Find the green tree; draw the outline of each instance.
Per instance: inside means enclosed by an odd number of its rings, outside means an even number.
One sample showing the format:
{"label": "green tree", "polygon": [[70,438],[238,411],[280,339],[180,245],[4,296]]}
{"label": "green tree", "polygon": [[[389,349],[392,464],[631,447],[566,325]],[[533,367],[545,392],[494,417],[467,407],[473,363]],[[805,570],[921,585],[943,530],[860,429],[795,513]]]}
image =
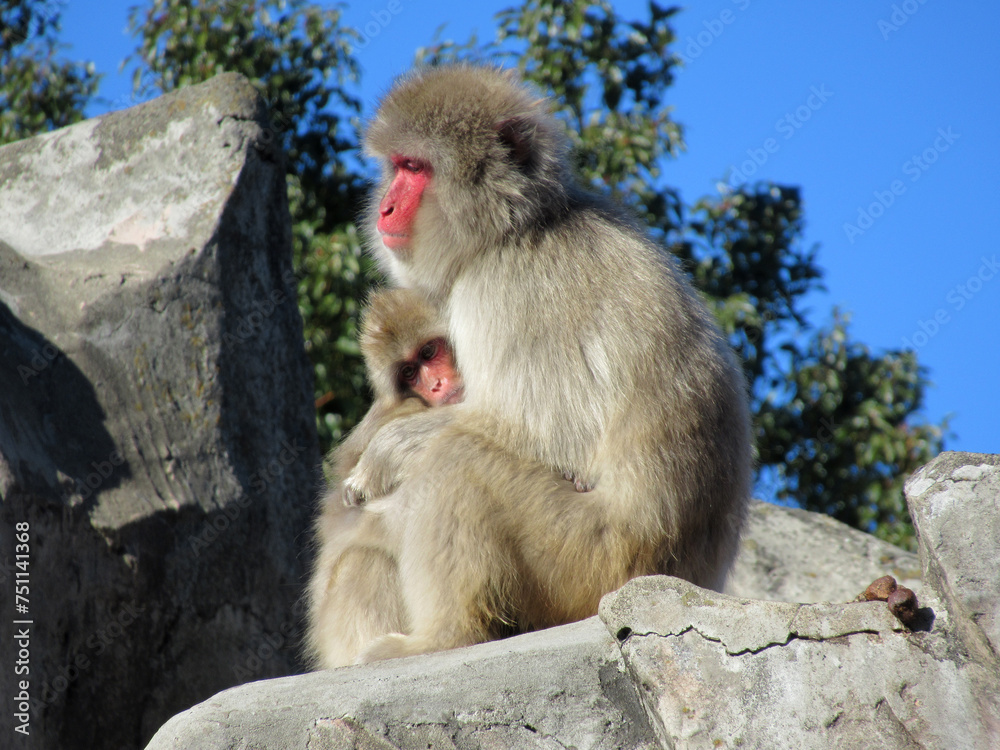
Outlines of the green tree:
{"label": "green tree", "polygon": [[58,56],[61,48],[57,41],[62,3],[51,0],[0,0],[0,145],[12,142],[82,120],[84,107],[96,92],[99,81],[92,64],[65,61]]}

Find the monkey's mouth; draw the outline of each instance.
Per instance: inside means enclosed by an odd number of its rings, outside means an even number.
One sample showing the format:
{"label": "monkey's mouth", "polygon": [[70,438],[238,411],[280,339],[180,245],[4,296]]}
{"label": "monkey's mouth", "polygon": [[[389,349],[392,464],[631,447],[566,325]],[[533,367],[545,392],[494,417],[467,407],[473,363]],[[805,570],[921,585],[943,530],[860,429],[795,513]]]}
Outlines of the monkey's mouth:
{"label": "monkey's mouth", "polygon": [[405,249],[409,246],[410,240],[410,236],[406,234],[382,233],[381,235],[381,239],[386,248],[393,250]]}
{"label": "monkey's mouth", "polygon": [[459,403],[464,399],[464,387],[460,386],[449,393],[441,403],[445,405],[449,405]]}

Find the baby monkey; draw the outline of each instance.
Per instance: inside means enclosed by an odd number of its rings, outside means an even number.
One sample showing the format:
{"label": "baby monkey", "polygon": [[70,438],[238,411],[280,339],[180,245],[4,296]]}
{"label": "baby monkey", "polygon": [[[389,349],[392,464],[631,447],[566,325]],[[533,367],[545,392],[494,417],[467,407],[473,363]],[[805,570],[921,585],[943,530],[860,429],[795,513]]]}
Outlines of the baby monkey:
{"label": "baby monkey", "polygon": [[374,292],[362,320],[360,343],[369,378],[378,400],[397,404],[409,397],[419,397],[430,407],[456,403],[462,400],[463,392],[462,380],[446,337],[446,327],[435,309],[418,293],[408,289],[391,289]]}
{"label": "baby monkey", "polygon": [[[333,468],[340,484],[341,497],[346,505],[353,506],[388,495],[402,482],[404,468],[450,417],[442,412],[437,419],[416,423],[402,418],[427,409],[460,403],[464,398],[464,384],[448,340],[445,322],[436,309],[419,293],[405,287],[379,291],[372,295],[362,318],[360,342],[369,380],[376,397],[369,411],[360,423],[333,453]],[[366,461],[369,471],[361,472],[356,469],[362,455],[372,443],[377,433],[379,438],[373,453],[378,458]],[[579,492],[590,492],[594,486],[566,471],[562,475]]]}
{"label": "baby monkey", "polygon": [[[399,591],[395,541],[390,539],[378,503],[366,503],[350,483],[351,474],[364,452],[380,429],[411,414],[462,401],[464,390],[446,335],[446,329],[437,312],[422,296],[405,288],[374,292],[362,317],[360,343],[375,400],[364,418],[334,451],[332,460],[336,481],[323,497],[316,525],[316,557],[308,589],[308,624],[306,644],[309,659],[316,668],[330,668],[352,663],[364,645],[375,635],[405,631],[409,625]],[[425,435],[402,441],[399,451],[411,453],[421,449]]]}
{"label": "baby monkey", "polygon": [[350,482],[350,476],[360,457],[378,431],[391,421],[429,408],[460,403],[464,395],[463,381],[446,336],[446,327],[435,309],[419,293],[406,289],[392,289],[374,292],[362,317],[360,341],[369,381],[376,398],[365,417],[335,451],[333,457],[333,471],[342,485],[342,498],[347,505],[359,505],[362,499]]}
{"label": "baby monkey", "polygon": [[[384,522],[384,514],[400,512],[392,503],[384,504],[379,501],[402,481],[404,468],[448,418],[449,410],[435,408],[460,403],[464,396],[463,382],[439,312],[417,292],[401,288],[374,292],[362,317],[360,344],[375,400],[365,417],[333,452],[332,461],[336,479],[322,499],[320,514],[316,522],[316,558],[307,591],[309,607],[306,649],[315,668],[332,668],[352,663],[372,638],[388,633],[408,632],[410,622],[398,588],[397,540]],[[379,479],[354,475],[358,462],[378,434],[376,462]],[[417,425],[403,417],[429,410],[440,412],[440,419]],[[579,492],[592,489],[566,475]],[[366,487],[372,496],[364,496],[358,487]]]}

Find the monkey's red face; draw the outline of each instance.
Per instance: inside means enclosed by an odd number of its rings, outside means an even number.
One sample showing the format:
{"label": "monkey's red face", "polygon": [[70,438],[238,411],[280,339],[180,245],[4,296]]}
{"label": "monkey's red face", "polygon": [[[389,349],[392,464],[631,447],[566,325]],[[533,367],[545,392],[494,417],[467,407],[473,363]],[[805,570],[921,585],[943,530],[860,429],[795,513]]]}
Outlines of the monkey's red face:
{"label": "monkey's red face", "polygon": [[455,366],[450,347],[445,339],[439,338],[423,343],[398,369],[398,380],[401,391],[410,391],[422,398],[429,406],[433,407],[457,403],[464,399],[463,379]]}
{"label": "monkey's red face", "polygon": [[416,217],[424,190],[432,178],[432,170],[430,164],[395,154],[392,158],[393,168],[393,178],[379,206],[379,216],[376,227],[381,236],[384,245],[391,250],[395,251],[407,249],[411,242],[414,221]]}

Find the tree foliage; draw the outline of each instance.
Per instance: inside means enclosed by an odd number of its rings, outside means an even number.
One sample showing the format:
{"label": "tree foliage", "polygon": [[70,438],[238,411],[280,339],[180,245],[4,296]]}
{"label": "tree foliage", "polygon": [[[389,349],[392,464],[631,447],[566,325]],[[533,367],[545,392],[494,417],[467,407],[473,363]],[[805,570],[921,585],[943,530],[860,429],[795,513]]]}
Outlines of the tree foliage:
{"label": "tree foliage", "polygon": [[71,124],[83,119],[83,109],[96,92],[100,80],[92,65],[62,60],[59,55],[60,46],[57,42],[62,4],[49,0],[0,0],[0,145]]}
{"label": "tree foliage", "polygon": [[[743,185],[688,204],[663,180],[662,167],[683,145],[683,130],[663,100],[677,65],[671,19],[678,10],[650,3],[646,19],[625,22],[604,0],[529,0],[498,15],[497,37],[492,42],[434,43],[417,55],[426,65],[456,60],[497,60],[518,68],[543,91],[552,93],[576,147],[576,167],[583,180],[629,206],[682,262],[744,360],[754,408],[760,468],[772,497],[818,510],[904,546],[912,546],[913,534],[901,492],[905,477],[940,451],[944,426],[918,420],[927,378],[912,351],[874,352],[849,338],[847,317],[834,309],[829,326],[812,330],[800,306],[806,294],[822,287],[816,247],[804,248],[802,203],[799,188],[770,184]],[[361,255],[354,225],[362,186],[352,155],[357,145],[358,100],[349,93],[358,76],[351,45],[360,35],[342,26],[338,10],[322,10],[299,0],[152,0],[148,7],[131,11],[130,27],[139,38],[136,91],[164,91],[206,79],[222,71],[241,71],[261,88],[288,156],[289,193],[306,344],[315,366],[321,435],[327,446],[358,420],[366,406],[364,378],[356,341],[357,308],[372,280],[372,265]],[[74,121],[96,82],[78,68],[52,66],[54,17],[37,14],[39,2],[4,2],[4,23],[35,33],[3,36],[2,135],[25,134]],[[36,91],[21,108],[13,92]]]}
{"label": "tree foliage", "polygon": [[890,351],[875,357],[866,346],[848,339],[846,317],[835,311],[833,325],[814,334],[803,346],[786,346],[787,367],[764,397],[757,401],[757,433],[768,441],[759,443],[761,465],[772,467],[778,476],[777,496],[830,515],[856,528],[875,531],[881,538],[904,547],[913,547],[914,532],[902,493],[902,480],[941,450],[943,425],[930,425],[911,419],[921,403],[927,378],[912,351]]}

